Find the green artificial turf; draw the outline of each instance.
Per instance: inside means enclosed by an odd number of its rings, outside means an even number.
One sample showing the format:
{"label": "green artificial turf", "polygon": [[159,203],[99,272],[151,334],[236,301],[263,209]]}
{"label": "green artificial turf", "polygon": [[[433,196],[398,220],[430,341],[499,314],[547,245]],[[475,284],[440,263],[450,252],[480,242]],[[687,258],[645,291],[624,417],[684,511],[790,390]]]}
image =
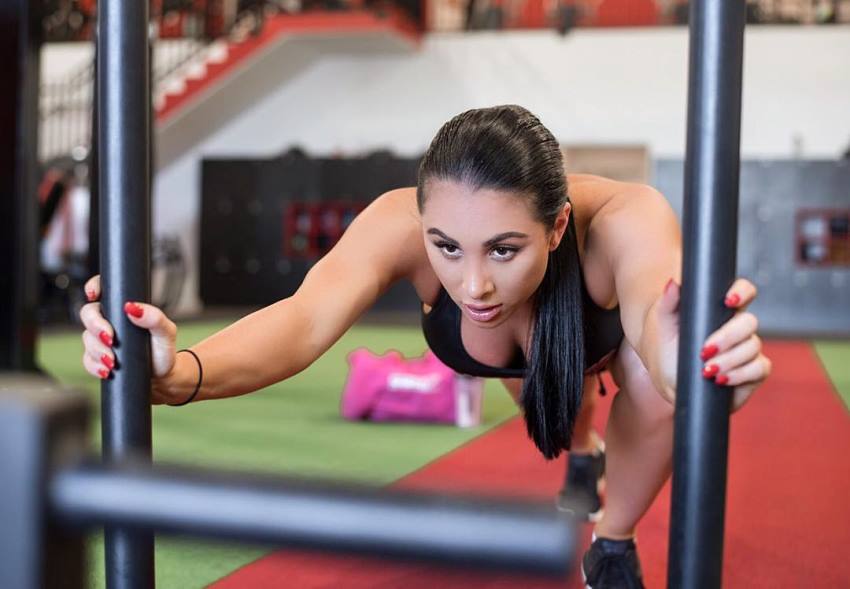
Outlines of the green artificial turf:
{"label": "green artificial turf", "polygon": [[[392,348],[411,356],[421,354],[426,345],[418,328],[356,326],[309,369],[286,381],[246,396],[194,404],[179,408],[153,407],[153,446],[154,460],[240,471],[244,470],[361,482],[383,486],[415,470],[516,414],[514,403],[497,381],[487,382],[483,426],[467,429],[436,425],[350,423],[339,416],[340,395],[347,370],[346,353],[362,345],[378,353]],[[156,541],[156,579],[159,589],[202,587],[267,553],[268,549],[158,537]],[[98,414],[99,381],[85,373],[81,366],[82,345],[78,332],[41,337],[38,352],[41,365],[63,383],[88,392],[94,404],[91,444],[98,448],[100,433]],[[187,347],[223,327],[226,323],[188,323],[180,326],[178,347]],[[98,534],[89,544],[90,587],[103,587],[102,540]]]}
{"label": "green artificial turf", "polygon": [[818,341],[813,345],[835,388],[847,407],[850,411],[850,341]]}

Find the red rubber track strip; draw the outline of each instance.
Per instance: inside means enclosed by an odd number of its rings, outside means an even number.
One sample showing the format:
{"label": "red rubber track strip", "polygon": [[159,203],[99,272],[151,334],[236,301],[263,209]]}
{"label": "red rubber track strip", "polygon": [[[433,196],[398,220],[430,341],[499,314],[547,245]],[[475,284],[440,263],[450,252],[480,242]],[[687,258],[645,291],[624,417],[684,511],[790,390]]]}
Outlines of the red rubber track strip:
{"label": "red rubber track strip", "polygon": [[[743,409],[733,417],[730,447],[724,563],[724,588],[850,587],[850,418],[809,344],[796,342],[767,342],[766,353],[774,362],[774,374]],[[390,563],[370,558],[332,556],[298,551],[279,551],[257,560],[211,585],[215,589],[278,588],[414,589],[455,588],[558,588],[582,586],[577,572],[566,582],[438,568],[433,566]],[[547,464],[527,441],[522,420],[515,418],[395,483],[397,487],[551,499],[563,480],[564,458]],[[647,587],[665,587],[670,488],[668,482],[638,527],[638,546]],[[612,394],[598,403],[597,426],[603,429]],[[590,530],[587,526],[583,546],[588,546]]]}

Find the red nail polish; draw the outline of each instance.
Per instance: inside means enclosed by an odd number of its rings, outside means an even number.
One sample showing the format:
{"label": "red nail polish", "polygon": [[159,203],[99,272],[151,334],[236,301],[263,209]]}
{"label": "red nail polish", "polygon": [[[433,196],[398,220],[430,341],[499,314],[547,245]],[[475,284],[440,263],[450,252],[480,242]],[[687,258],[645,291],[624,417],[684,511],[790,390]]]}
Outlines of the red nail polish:
{"label": "red nail polish", "polygon": [[136,318],[141,318],[143,314],[143,308],[137,304],[133,302],[127,302],[124,307],[125,312],[130,315]]}
{"label": "red nail polish", "polygon": [[715,380],[715,382],[719,385],[723,386],[727,384],[729,380],[728,376],[724,375],[718,375]]}
{"label": "red nail polish", "polygon": [[734,293],[725,298],[725,305],[728,307],[737,307],[741,300],[740,295]]}
{"label": "red nail polish", "polygon": [[91,302],[95,300],[96,296],[94,291],[87,291],[86,294],[88,301]]}
{"label": "red nail polish", "polygon": [[114,367],[114,360],[108,355],[104,354],[101,359],[102,363],[111,371]]}
{"label": "red nail polish", "polygon": [[702,360],[705,361],[715,356],[719,350],[718,346],[714,344],[710,344],[705,346],[702,350],[700,355]]}
{"label": "red nail polish", "polygon": [[703,376],[706,378],[711,378],[715,376],[719,372],[719,368],[717,364],[712,364],[707,367],[703,369]]}
{"label": "red nail polish", "polygon": [[106,379],[109,375],[109,371],[106,369],[99,369],[98,373],[101,379]]}
{"label": "red nail polish", "polygon": [[113,343],[113,340],[111,335],[105,331],[101,331],[99,335],[99,339],[106,345],[110,347],[112,347]]}

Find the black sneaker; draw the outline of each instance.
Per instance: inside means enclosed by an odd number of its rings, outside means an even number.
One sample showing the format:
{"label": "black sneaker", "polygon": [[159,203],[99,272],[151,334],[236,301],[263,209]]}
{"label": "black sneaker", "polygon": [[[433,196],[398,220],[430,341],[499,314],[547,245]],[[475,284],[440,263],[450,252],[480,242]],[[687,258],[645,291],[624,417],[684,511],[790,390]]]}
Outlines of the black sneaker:
{"label": "black sneaker", "polygon": [[641,569],[634,540],[613,540],[605,538],[596,538],[582,559],[582,573],[587,589],[644,589]]}
{"label": "black sneaker", "polygon": [[604,485],[605,462],[604,445],[600,446],[593,455],[577,455],[569,454],[567,464],[567,474],[564,486],[556,498],[556,506],[561,511],[571,513],[580,518],[593,522],[598,521],[602,514],[602,506],[600,493]]}

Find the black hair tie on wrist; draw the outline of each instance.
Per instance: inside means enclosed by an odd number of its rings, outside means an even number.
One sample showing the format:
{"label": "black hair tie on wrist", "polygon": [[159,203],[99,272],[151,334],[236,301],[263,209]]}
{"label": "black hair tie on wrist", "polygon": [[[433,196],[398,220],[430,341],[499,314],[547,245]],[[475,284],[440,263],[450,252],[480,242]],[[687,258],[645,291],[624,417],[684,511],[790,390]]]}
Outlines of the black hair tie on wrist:
{"label": "black hair tie on wrist", "polygon": [[177,407],[189,404],[196,396],[200,390],[203,377],[203,370],[201,362],[197,354],[193,351],[189,349],[182,349],[177,351],[177,353],[184,352],[190,353],[198,364],[199,374],[198,380],[193,392],[186,400],[175,404],[169,404],[169,406]]}

